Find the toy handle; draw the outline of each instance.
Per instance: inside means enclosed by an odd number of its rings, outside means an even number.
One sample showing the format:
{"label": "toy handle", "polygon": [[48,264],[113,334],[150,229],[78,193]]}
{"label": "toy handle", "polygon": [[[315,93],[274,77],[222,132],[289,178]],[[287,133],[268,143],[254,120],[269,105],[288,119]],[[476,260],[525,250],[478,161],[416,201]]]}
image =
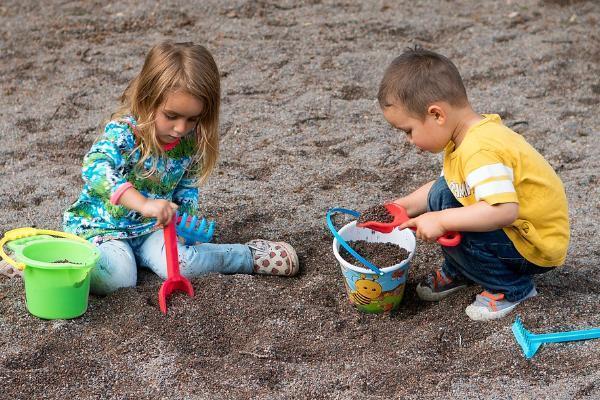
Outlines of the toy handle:
{"label": "toy handle", "polygon": [[[447,232],[436,240],[440,245],[447,247],[453,247],[458,245],[461,241],[462,237],[460,233],[458,232],[452,231],[448,231],[450,232]],[[416,227],[410,227],[411,230],[416,232]]]}
{"label": "toy handle", "polygon": [[359,218],[360,213],[356,211],[342,208],[333,208],[327,211],[327,224],[330,230],[334,236],[343,247],[355,258],[360,262],[370,268],[371,270],[380,275],[383,275],[383,272],[376,266],[357,253],[352,247],[347,244],[347,243],[337,231],[331,219],[332,214],[338,212],[348,214],[356,218]]}
{"label": "toy handle", "polygon": [[177,236],[175,226],[175,218],[172,218],[170,223],[164,228],[164,235],[165,247],[167,263],[167,274],[168,278],[174,277],[180,275],[179,268],[179,264],[177,242]]}
{"label": "toy handle", "polygon": [[76,235],[64,232],[51,230],[39,229],[31,227],[25,227],[23,228],[19,228],[8,231],[4,234],[4,238],[7,238],[6,242],[15,240],[27,237],[41,235],[49,235],[61,237],[78,241],[86,243],[90,243],[88,241]]}
{"label": "toy handle", "polygon": [[546,343],[555,343],[559,342],[572,341],[594,339],[600,338],[600,328],[595,328],[593,329],[572,331],[552,333],[542,334],[536,334],[534,338],[537,340],[542,341]]}
{"label": "toy handle", "polygon": [[11,230],[6,232],[0,242],[0,257],[14,267],[22,271],[25,267],[25,264],[17,262],[8,256],[4,251],[4,245],[8,242],[23,238],[41,235],[49,235],[61,237],[82,242],[89,244],[88,241],[75,235],[69,233],[57,231],[33,228],[34,227],[24,227]]}
{"label": "toy handle", "polygon": [[437,242],[441,245],[447,247],[454,247],[460,244],[462,237],[460,233],[458,232],[453,231],[449,231],[437,239]]}

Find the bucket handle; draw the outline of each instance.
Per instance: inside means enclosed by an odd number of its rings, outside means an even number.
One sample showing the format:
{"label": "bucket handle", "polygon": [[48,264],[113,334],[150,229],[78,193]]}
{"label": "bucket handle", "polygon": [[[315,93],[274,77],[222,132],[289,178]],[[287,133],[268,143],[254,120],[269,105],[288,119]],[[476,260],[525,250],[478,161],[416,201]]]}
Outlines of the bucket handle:
{"label": "bucket handle", "polygon": [[327,224],[330,230],[334,236],[343,247],[355,258],[360,262],[371,269],[374,272],[380,275],[384,275],[384,273],[376,266],[367,260],[355,251],[342,237],[337,231],[331,219],[332,214],[337,212],[347,214],[357,218],[360,216],[360,213],[354,210],[347,209],[341,208],[332,208],[327,211]]}
{"label": "bucket handle", "polygon": [[42,235],[49,235],[61,237],[90,244],[88,241],[75,235],[69,233],[57,231],[33,228],[34,227],[24,227],[11,230],[6,232],[0,242],[0,257],[14,267],[22,271],[27,266],[23,263],[18,262],[9,257],[4,251],[4,245],[8,242],[28,237]]}

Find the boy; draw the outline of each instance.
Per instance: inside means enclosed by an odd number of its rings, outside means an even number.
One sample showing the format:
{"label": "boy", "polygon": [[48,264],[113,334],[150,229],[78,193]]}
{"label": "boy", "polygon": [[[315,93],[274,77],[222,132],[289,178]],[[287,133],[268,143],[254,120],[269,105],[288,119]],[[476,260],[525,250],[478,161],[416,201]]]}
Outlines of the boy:
{"label": "boy", "polygon": [[570,236],[567,201],[562,182],[545,159],[518,134],[503,125],[498,115],[478,115],[470,106],[461,77],[455,65],[443,55],[415,47],[398,56],[386,70],[379,89],[378,99],[385,118],[392,126],[405,132],[410,143],[421,149],[434,153],[444,152],[443,172],[441,177],[424,185],[410,194],[394,201],[406,209],[411,219],[398,228],[416,227],[416,237],[431,242],[448,231],[461,231],[463,240],[457,247],[442,247],[445,262],[416,287],[419,297],[427,301],[437,301],[473,282],[485,289],[465,311],[472,320],[489,320],[504,317],[520,302],[537,294],[532,278],[533,274],[546,272],[564,263]]}

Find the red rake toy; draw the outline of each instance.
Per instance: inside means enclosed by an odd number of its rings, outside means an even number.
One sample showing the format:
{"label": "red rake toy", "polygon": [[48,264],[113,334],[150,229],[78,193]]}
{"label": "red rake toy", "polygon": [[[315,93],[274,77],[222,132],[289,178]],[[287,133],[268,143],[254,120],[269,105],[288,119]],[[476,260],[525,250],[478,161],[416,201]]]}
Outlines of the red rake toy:
{"label": "red rake toy", "polygon": [[[390,233],[395,228],[410,219],[405,209],[402,207],[394,203],[388,203],[383,205],[393,217],[392,222],[369,221],[355,224],[358,227],[362,227],[371,229],[383,233]],[[459,232],[450,231],[445,233],[445,234],[437,239],[437,242],[444,246],[450,247],[457,246],[461,240],[461,236]],[[416,227],[411,227],[412,231],[416,231]]]}
{"label": "red rake toy", "polygon": [[194,295],[194,290],[189,280],[182,276],[179,271],[179,263],[177,245],[177,236],[175,226],[175,218],[173,218],[169,224],[164,229],[164,236],[167,264],[167,278],[163,283],[158,294],[160,309],[165,315],[167,312],[167,298],[172,292],[177,290],[185,292],[192,298]]}

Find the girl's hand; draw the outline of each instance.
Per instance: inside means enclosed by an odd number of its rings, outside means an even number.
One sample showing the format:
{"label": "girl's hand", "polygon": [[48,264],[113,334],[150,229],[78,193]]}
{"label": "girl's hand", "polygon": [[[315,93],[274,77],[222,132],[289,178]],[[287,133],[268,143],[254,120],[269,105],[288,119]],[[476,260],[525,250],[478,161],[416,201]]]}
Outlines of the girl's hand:
{"label": "girl's hand", "polygon": [[143,206],[141,210],[142,215],[146,217],[157,218],[156,226],[163,228],[170,223],[171,219],[175,216],[175,213],[178,207],[176,204],[166,200],[160,199],[147,199]]}
{"label": "girl's hand", "polygon": [[409,228],[416,228],[416,235],[419,239],[430,242],[433,242],[446,233],[446,230],[443,226],[440,221],[441,220],[438,212],[427,212],[417,217],[410,219],[399,226],[400,229]]}
{"label": "girl's hand", "polygon": [[194,245],[201,244],[201,242],[195,242],[191,244],[187,244],[187,242],[185,238],[181,236],[177,236],[178,242],[182,245]]}

